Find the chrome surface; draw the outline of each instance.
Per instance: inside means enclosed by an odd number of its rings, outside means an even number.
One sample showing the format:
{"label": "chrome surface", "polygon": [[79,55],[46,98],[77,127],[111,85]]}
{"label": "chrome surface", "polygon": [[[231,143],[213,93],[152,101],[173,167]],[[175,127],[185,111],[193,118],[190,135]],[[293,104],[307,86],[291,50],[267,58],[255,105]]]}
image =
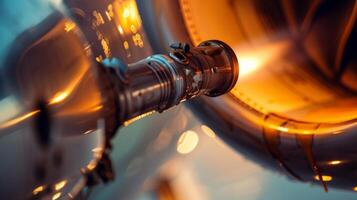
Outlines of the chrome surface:
{"label": "chrome surface", "polygon": [[115,59],[103,63],[107,63],[107,74],[104,78],[112,77],[112,83],[107,85],[113,85],[113,89],[114,93],[117,97],[116,102],[118,124],[124,123],[149,112],[157,111],[162,112],[182,102],[201,95],[214,96],[218,96],[228,92],[236,83],[238,79],[238,63],[235,55],[232,49],[227,45],[220,41],[205,41],[196,47],[180,44],[176,47],[167,55],[154,55],[127,66]]}

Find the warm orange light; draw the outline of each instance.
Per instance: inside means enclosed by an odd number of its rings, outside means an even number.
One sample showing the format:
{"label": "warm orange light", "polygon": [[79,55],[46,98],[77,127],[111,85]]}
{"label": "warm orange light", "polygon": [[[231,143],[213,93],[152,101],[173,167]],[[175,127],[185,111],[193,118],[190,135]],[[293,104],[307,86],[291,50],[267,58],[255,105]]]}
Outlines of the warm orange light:
{"label": "warm orange light", "polygon": [[55,184],[54,187],[56,191],[57,189],[57,191],[62,189],[67,183],[67,180],[62,180],[64,181],[61,181]]}
{"label": "warm orange light", "polygon": [[109,41],[103,38],[102,40],[101,38],[101,43],[104,53],[107,58],[112,56],[111,55],[109,44]]}
{"label": "warm orange light", "polygon": [[76,27],[75,23],[68,21],[69,22],[65,22],[64,27],[65,25],[64,29],[66,32],[70,32],[72,30]]}
{"label": "warm orange light", "polygon": [[130,16],[130,12],[128,8],[124,8],[123,15],[124,18],[128,18]]}
{"label": "warm orange light", "polygon": [[68,91],[63,91],[65,92],[60,92],[56,93],[52,99],[51,98],[50,104],[55,104],[60,102],[67,98],[68,94],[69,95]]}
{"label": "warm orange light", "polygon": [[353,190],[353,191],[357,192],[357,186],[356,186],[352,188]]}
{"label": "warm orange light", "polygon": [[330,165],[338,165],[342,163],[342,161],[338,160],[334,160],[327,163]]}
{"label": "warm orange light", "polygon": [[95,112],[102,109],[103,107],[103,105],[100,105],[96,106],[89,110],[89,112]]}
{"label": "warm orange light", "polygon": [[128,120],[123,123],[124,126],[127,126],[131,124],[136,121],[141,119],[154,113],[156,112],[154,111],[150,111],[152,112],[148,112],[133,118]]}
{"label": "warm orange light", "polygon": [[85,167],[90,171],[95,170],[93,169],[97,166],[97,162],[93,160]]}
{"label": "warm orange light", "polygon": [[118,25],[117,28],[120,34],[123,35],[124,33],[124,31],[121,25]]}
{"label": "warm orange light", "polygon": [[64,90],[58,92],[49,100],[49,104],[51,105],[53,104],[57,104],[65,100],[72,92],[78,85],[84,76],[88,69],[88,67],[87,65],[82,67],[81,68],[78,73],[71,81]]}
{"label": "warm orange light", "polygon": [[[319,134],[344,134],[349,128],[357,126],[357,109],[353,109],[357,102],[355,97],[341,97],[334,92],[332,88],[325,86],[324,82],[302,66],[310,64],[305,54],[300,52],[300,47],[296,48],[293,38],[283,30],[278,31],[276,37],[271,37],[264,27],[264,23],[256,13],[248,12],[252,7],[248,4],[218,4],[212,0],[206,2],[204,7],[200,1],[179,0],[183,18],[191,39],[195,45],[207,39],[218,38],[234,48],[239,62],[239,80],[230,93],[237,100],[234,105],[240,115],[252,124],[259,125],[266,129],[271,129],[282,134],[300,134],[304,135]],[[276,115],[280,119],[276,122],[263,120],[271,114]],[[210,14],[215,11],[217,6],[224,11],[214,15]],[[210,23],[214,21],[219,23]]]}
{"label": "warm orange light", "polygon": [[212,138],[215,138],[216,136],[215,132],[210,128],[208,126],[204,125],[202,125],[201,128],[203,132],[207,135]]}
{"label": "warm orange light", "polygon": [[114,16],[116,19],[118,30],[120,34],[130,34],[134,29],[137,30],[141,28],[141,21],[140,14],[139,14],[135,0],[126,0],[124,1],[117,1],[113,3]]}
{"label": "warm orange light", "polygon": [[239,69],[239,74],[240,76],[244,76],[249,74],[255,71],[261,66],[261,62],[258,58],[250,57],[246,57],[240,56],[239,63],[240,71]]}
{"label": "warm orange light", "polygon": [[102,153],[103,152],[103,148],[99,147],[97,147],[91,150],[93,151],[91,152],[96,153]]}
{"label": "warm orange light", "polygon": [[191,152],[195,149],[198,144],[199,140],[197,133],[191,130],[190,130],[183,132],[179,138],[178,142],[177,143],[177,152],[181,154],[187,154]]}
{"label": "warm orange light", "polygon": [[[315,128],[314,124],[310,124],[310,128],[307,127],[307,123],[301,122],[291,122],[293,126],[289,126],[290,122],[285,123],[287,124],[284,125],[289,127],[285,127],[278,125],[271,123],[273,122],[266,121],[260,118],[259,119],[255,118],[250,118],[251,121],[267,129],[273,129],[273,130],[288,134],[296,134],[305,135],[318,134],[322,135],[323,134],[340,133],[344,133],[340,130],[344,130],[354,126],[357,125],[357,122],[350,123],[346,124],[342,124],[338,126],[332,127],[333,126],[321,127],[317,129]],[[282,123],[284,119],[282,118],[281,117],[282,122],[280,123]]]}
{"label": "warm orange light", "polygon": [[282,132],[288,132],[289,130],[289,129],[285,127],[277,126],[276,129]]}
{"label": "warm orange light", "polygon": [[30,112],[15,118],[9,120],[1,124],[0,125],[0,129],[4,129],[10,127],[27,119],[40,112],[39,110],[35,110],[35,111]]}
{"label": "warm orange light", "polygon": [[239,62],[239,74],[240,78],[243,78],[258,70],[263,67],[269,66],[268,64],[271,62],[284,52],[289,47],[289,43],[285,41],[282,42],[270,43],[266,45],[261,45],[257,47],[248,47],[249,50],[246,50],[244,47],[240,48],[236,48],[234,49],[237,55]]}
{"label": "warm orange light", "polygon": [[[327,182],[332,181],[332,176],[324,175],[320,176],[322,177],[322,181]],[[320,179],[318,175],[317,174],[314,178],[316,179],[314,180],[320,181]]]}
{"label": "warm orange light", "polygon": [[52,200],[56,200],[59,199],[60,195],[61,197],[61,192],[59,192],[57,193],[52,196]]}
{"label": "warm orange light", "polygon": [[36,195],[41,192],[44,191],[45,187],[45,185],[41,185],[43,186],[39,186],[35,188],[32,192],[33,195]]}
{"label": "warm orange light", "polygon": [[126,41],[123,42],[124,49],[128,50],[129,48],[129,43]]}

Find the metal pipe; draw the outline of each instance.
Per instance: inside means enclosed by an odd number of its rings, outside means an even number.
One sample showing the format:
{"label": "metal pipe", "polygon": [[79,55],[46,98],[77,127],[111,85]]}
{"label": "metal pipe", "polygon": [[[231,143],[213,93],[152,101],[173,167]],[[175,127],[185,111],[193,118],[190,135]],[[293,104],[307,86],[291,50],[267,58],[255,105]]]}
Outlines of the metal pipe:
{"label": "metal pipe", "polygon": [[127,65],[114,58],[104,60],[103,64],[106,68],[106,74],[105,79],[109,79],[111,87],[110,91],[114,91],[115,99],[115,108],[119,126],[126,121],[151,111],[156,111],[161,112],[170,108],[178,104],[183,101],[202,95],[212,96],[212,97],[221,95],[227,92],[236,84],[238,77],[238,62],[235,54],[231,48],[221,41],[212,40],[203,42],[196,47],[191,47],[187,44],[178,43],[171,45],[172,51],[167,55],[154,55],[135,63]]}

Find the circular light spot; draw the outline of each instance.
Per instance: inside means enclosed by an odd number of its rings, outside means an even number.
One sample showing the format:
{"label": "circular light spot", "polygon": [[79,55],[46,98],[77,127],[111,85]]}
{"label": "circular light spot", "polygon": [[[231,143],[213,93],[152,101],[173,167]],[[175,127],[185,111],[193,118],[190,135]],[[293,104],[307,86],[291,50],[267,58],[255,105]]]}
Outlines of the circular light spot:
{"label": "circular light spot", "polygon": [[199,138],[197,133],[191,130],[190,130],[183,132],[179,138],[178,142],[177,143],[177,152],[181,154],[187,154],[193,151],[196,147],[199,141]]}

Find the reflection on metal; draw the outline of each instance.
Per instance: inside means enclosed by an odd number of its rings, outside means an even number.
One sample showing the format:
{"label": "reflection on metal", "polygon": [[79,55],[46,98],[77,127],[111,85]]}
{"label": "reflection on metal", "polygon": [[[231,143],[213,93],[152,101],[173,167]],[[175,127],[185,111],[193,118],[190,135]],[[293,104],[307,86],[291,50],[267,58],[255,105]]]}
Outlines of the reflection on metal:
{"label": "reflection on metal", "polygon": [[4,122],[0,124],[0,130],[3,129],[5,129],[18,124],[19,123],[35,115],[40,112],[39,110],[35,110],[35,111],[30,112],[20,116],[14,118]]}
{"label": "reflection on metal", "polygon": [[330,165],[338,165],[342,163],[342,161],[340,160],[334,160],[327,163]]}
{"label": "reflection on metal", "polygon": [[65,25],[65,27],[64,28],[66,32],[70,32],[71,31],[76,27],[75,23],[68,21],[70,22],[66,22]]}
{"label": "reflection on metal", "polygon": [[[355,185],[356,178],[350,170],[355,167],[355,158],[344,152],[356,152],[355,143],[357,129],[356,88],[357,83],[356,58],[356,16],[357,1],[281,1],[229,1],[229,3],[218,3],[213,0],[207,0],[204,5],[197,0],[179,0],[185,26],[192,42],[196,44],[208,38],[219,38],[234,47],[240,61],[241,78],[230,94],[220,99],[201,99],[192,106],[197,112],[214,130],[236,148],[264,165],[288,174],[297,179],[314,183],[318,180],[325,189],[329,186],[351,190]],[[274,160],[266,156],[267,152],[271,154]],[[325,161],[332,157],[333,161]]]}
{"label": "reflection on metal", "polygon": [[141,22],[142,24],[135,0],[127,0],[125,1],[117,1],[113,3],[113,8],[121,28],[122,28],[124,33],[127,34],[136,33],[136,30],[141,28]]}
{"label": "reflection on metal", "polygon": [[[74,183],[83,178],[79,168],[97,159],[90,150],[97,147],[104,147],[104,135],[97,123],[99,119],[104,118],[101,111],[101,107],[103,100],[97,83],[94,63],[90,57],[91,51],[81,32],[73,21],[69,19],[52,7],[47,5],[50,2],[33,2],[29,5],[25,2],[19,0],[6,3],[7,9],[13,12],[21,12],[28,23],[19,23],[12,28],[13,38],[3,38],[3,41],[10,40],[7,49],[1,52],[1,75],[0,102],[9,98],[17,104],[16,109],[1,109],[2,115],[9,115],[8,119],[3,117],[0,123],[1,145],[0,157],[7,161],[0,169],[2,180],[11,179],[14,184],[3,185],[0,189],[1,197],[8,199],[25,199],[30,197],[37,198],[56,199],[60,198],[60,191],[70,189],[69,178],[73,178]],[[14,20],[6,12],[2,15],[8,19],[0,23],[0,33],[4,34],[7,30],[5,21]],[[86,134],[82,134],[89,130],[99,130]],[[35,6],[38,12],[29,8]],[[8,169],[12,169],[13,173],[8,173]],[[44,7],[49,10],[44,11]],[[80,157],[76,152],[80,152]]]}
{"label": "reflection on metal", "polygon": [[189,131],[186,131],[181,134],[177,143],[177,152],[181,154],[187,154],[191,152],[195,149],[199,142],[199,138],[197,133],[191,130],[187,130]]}
{"label": "reflection on metal", "polygon": [[89,65],[89,63],[86,63],[87,66],[80,67],[81,70],[74,76],[75,78],[67,85],[63,91],[58,92],[49,100],[49,104],[57,104],[65,100],[79,84],[80,82],[83,78],[88,69]]}
{"label": "reflection on metal", "polygon": [[92,161],[86,166],[86,170],[91,171],[93,171],[97,165],[97,162],[96,161]]}
{"label": "reflection on metal", "polygon": [[196,47],[181,43],[171,45],[172,51],[167,55],[153,55],[138,62],[127,65],[115,58],[111,59],[105,59],[102,64],[107,68],[103,68],[101,73],[103,85],[108,85],[111,87],[102,92],[115,100],[116,107],[112,108],[117,114],[116,118],[118,125],[127,124],[138,119],[143,114],[149,114],[154,111],[162,112],[186,100],[194,98],[203,95],[214,97],[221,95],[229,91],[235,84],[238,78],[238,63],[235,55],[232,49],[223,42],[215,40],[211,40],[203,42]]}
{"label": "reflection on metal", "polygon": [[149,112],[148,112],[133,118],[128,120],[123,123],[123,126],[127,126],[135,122],[136,121],[141,119],[154,113],[155,113],[155,111],[151,111]]}
{"label": "reflection on metal", "polygon": [[57,192],[59,193],[55,193],[52,197],[52,200],[56,200],[60,198],[61,194],[61,192]]}
{"label": "reflection on metal", "polygon": [[322,175],[321,178],[318,176],[314,176],[314,179],[320,181],[321,181],[321,180],[325,182],[329,182],[332,181],[332,177],[327,175]]}
{"label": "reflection on metal", "polygon": [[59,182],[54,185],[54,189],[58,191],[62,189],[62,188],[66,186],[67,182],[67,180],[63,180]]}
{"label": "reflection on metal", "polygon": [[123,29],[121,25],[116,26],[118,27],[118,30],[121,35],[125,34],[124,33]]}
{"label": "reflection on metal", "polygon": [[35,188],[32,192],[33,195],[36,195],[43,191],[44,191],[44,190],[46,186],[42,185],[43,186],[39,186]]}
{"label": "reflection on metal", "polygon": [[205,125],[201,125],[201,128],[203,132],[207,135],[212,138],[215,138],[216,136],[215,132],[210,128],[209,127]]}
{"label": "reflection on metal", "polygon": [[162,180],[159,180],[155,189],[158,197],[158,200],[179,200],[175,194],[174,188],[172,186],[169,180],[164,179],[160,179]]}

